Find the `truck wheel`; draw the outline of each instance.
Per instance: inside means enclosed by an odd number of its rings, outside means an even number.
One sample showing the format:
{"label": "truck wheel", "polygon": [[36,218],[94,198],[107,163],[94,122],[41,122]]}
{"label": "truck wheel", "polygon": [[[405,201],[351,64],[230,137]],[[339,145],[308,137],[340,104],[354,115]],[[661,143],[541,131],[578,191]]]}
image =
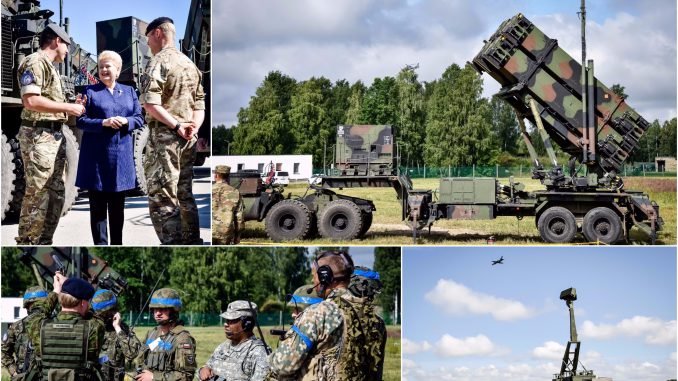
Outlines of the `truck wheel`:
{"label": "truck wheel", "polygon": [[70,128],[64,125],[62,128],[62,132],[65,139],[66,149],[66,163],[63,176],[65,189],[64,204],[61,215],[62,216],[66,215],[75,201],[78,195],[78,189],[75,185],[79,154],[79,146],[73,132]]}
{"label": "truck wheel", "polygon": [[272,240],[277,242],[281,241],[298,240],[306,238],[310,230],[311,214],[308,208],[301,202],[297,200],[286,199],[279,202],[272,207],[265,219],[265,229],[268,235]]}
{"label": "truck wheel", "polygon": [[354,203],[348,200],[338,199],[329,203],[320,214],[318,225],[320,233],[323,237],[336,240],[350,240],[358,237],[363,227],[363,221],[361,217],[361,209]]}
{"label": "truck wheel", "polygon": [[587,212],[583,220],[582,231],[588,242],[594,242],[598,241],[607,244],[612,244],[618,241],[622,233],[622,225],[621,220],[615,212],[606,207],[597,207]]}
{"label": "truck wheel", "polygon": [[362,222],[362,227],[358,236],[360,238],[364,237],[371,226],[373,219],[373,213],[371,212],[364,212],[364,210],[361,214]]}
{"label": "truck wheel", "polygon": [[14,161],[14,156],[11,150],[11,147],[5,134],[2,134],[1,141],[1,146],[2,150],[1,155],[1,164],[2,186],[1,191],[2,197],[1,202],[2,220],[4,220],[6,213],[9,211],[11,202],[13,197],[12,195],[14,188],[14,182],[16,178],[15,170],[16,168]]}
{"label": "truck wheel", "polygon": [[149,138],[150,131],[148,126],[142,126],[144,127],[132,131],[134,148],[133,146],[134,163],[136,174],[136,181],[137,189],[143,194],[147,194],[147,186],[143,164],[144,152],[146,146]]}
{"label": "truck wheel", "polygon": [[539,218],[538,223],[538,229],[543,240],[549,243],[567,243],[572,241],[577,231],[577,226],[575,217],[570,211],[562,207],[551,207],[544,212]]}

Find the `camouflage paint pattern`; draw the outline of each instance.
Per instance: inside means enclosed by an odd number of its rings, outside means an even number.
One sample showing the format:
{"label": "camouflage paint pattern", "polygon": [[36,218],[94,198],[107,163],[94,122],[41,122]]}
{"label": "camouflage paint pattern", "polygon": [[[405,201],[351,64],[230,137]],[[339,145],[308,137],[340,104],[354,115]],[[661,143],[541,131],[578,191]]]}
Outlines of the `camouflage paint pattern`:
{"label": "camouflage paint pattern", "polygon": [[195,144],[197,140],[195,136],[189,141],[183,139],[163,125],[152,122],[150,126],[149,140],[144,155],[144,167],[147,183],[150,216],[159,239],[162,244],[192,244],[200,241],[198,212],[196,203],[192,192],[193,166],[196,156]]}
{"label": "camouflage paint pattern", "polygon": [[144,370],[152,371],[154,380],[177,381],[188,381],[192,380],[196,369],[196,360],[195,356],[196,344],[195,340],[187,330],[181,325],[177,325],[163,336],[157,327],[147,332],[146,336],[143,341],[144,345],[139,355],[134,362]]}
{"label": "camouflage paint pattern", "polygon": [[66,161],[66,140],[61,132],[46,128],[22,126],[19,131],[18,138],[21,148],[21,155],[23,160],[26,186],[21,208],[18,231],[17,245],[50,245],[56,228],[58,224],[65,201],[65,187],[63,177]]}
{"label": "camouflage paint pattern", "polygon": [[337,130],[335,156],[335,167],[333,175],[395,175],[394,156],[394,139],[393,128],[389,125],[338,125]]}
{"label": "camouflage paint pattern", "polygon": [[239,191],[227,183],[217,183],[212,185],[212,243],[218,245],[222,245],[237,244],[240,240],[240,234],[244,227],[244,208],[243,199],[240,195]]}
{"label": "camouflage paint pattern", "polygon": [[132,361],[137,357],[142,346],[141,342],[125,323],[121,321],[121,332],[118,334],[110,323],[102,319],[105,329],[104,340],[99,357],[99,362],[102,366],[101,372],[105,381],[122,381],[124,376],[125,368],[125,364]]}
{"label": "camouflage paint pattern", "polygon": [[226,340],[216,348],[204,366],[211,368],[213,374],[226,380],[231,381],[262,381],[271,369],[268,363],[266,350],[262,341],[254,336],[236,345],[233,345],[230,340]]}
{"label": "camouflage paint pattern", "polygon": [[271,370],[276,376],[278,380],[323,380],[332,381],[337,380],[336,367],[343,344],[343,329],[344,321],[342,313],[338,307],[331,299],[342,292],[333,290],[325,301],[308,306],[297,319],[294,325],[286,334],[284,339],[270,357]]}
{"label": "camouflage paint pattern", "polygon": [[[557,41],[548,37],[522,14],[518,14],[501,25],[474,59],[473,64],[478,71],[486,72],[502,85],[501,96],[511,104],[521,116],[535,123],[535,119],[529,109],[529,96],[537,100],[539,113],[551,138],[567,153],[582,158],[587,142],[583,141],[584,130],[582,118],[581,65],[558,46]],[[637,146],[640,138],[650,124],[602,83],[594,79],[587,85],[593,87],[595,107],[595,141],[590,150],[590,162],[586,163],[595,172],[601,175],[608,172],[617,173],[628,156]]]}

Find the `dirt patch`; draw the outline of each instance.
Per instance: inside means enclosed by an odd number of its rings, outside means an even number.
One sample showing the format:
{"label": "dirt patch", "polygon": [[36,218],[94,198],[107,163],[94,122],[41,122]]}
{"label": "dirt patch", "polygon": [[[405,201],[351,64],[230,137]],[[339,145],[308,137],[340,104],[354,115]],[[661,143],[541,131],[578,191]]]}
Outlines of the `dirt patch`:
{"label": "dirt patch", "polygon": [[[373,224],[370,228],[368,234],[371,232],[380,234],[378,235],[396,235],[411,234],[412,230],[409,226],[402,224]],[[486,235],[487,232],[461,228],[449,229],[433,226],[430,231],[430,235],[435,236],[444,236],[467,235]],[[418,235],[421,235],[425,236],[429,234],[427,227],[418,232]]]}

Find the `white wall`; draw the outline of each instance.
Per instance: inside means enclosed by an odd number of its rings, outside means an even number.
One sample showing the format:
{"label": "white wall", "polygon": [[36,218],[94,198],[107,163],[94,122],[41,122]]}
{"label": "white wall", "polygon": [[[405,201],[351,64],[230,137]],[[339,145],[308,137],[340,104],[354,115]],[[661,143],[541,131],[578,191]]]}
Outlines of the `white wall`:
{"label": "white wall", "polygon": [[[27,312],[23,307],[23,298],[0,298],[0,320],[3,322],[13,322],[28,315]],[[14,308],[18,307],[18,311]],[[16,316],[16,312],[18,312],[18,316]]]}
{"label": "white wall", "polygon": [[[239,166],[243,169],[265,171],[272,161],[275,167],[280,167],[275,170],[288,171],[290,180],[306,180],[311,177],[313,169],[312,164],[312,155],[243,155],[219,156],[213,155],[211,158],[213,168],[217,165],[227,165],[231,167],[231,173],[237,173]],[[294,172],[295,163],[299,171]]]}

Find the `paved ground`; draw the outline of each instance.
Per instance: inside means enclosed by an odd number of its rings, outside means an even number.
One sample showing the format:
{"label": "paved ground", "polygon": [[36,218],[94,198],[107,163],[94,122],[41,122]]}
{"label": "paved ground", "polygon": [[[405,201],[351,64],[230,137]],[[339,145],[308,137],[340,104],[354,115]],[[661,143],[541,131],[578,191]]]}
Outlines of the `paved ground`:
{"label": "paved ground", "polygon": [[[160,244],[151,222],[148,210],[148,203],[146,195],[139,197],[127,197],[125,205],[125,221],[123,229],[123,246],[155,246]],[[53,239],[53,246],[93,246],[89,222],[89,204],[87,198],[79,197],[69,212],[61,218]],[[194,168],[194,177],[193,190],[198,208],[200,221],[200,234],[206,245],[211,242],[210,218],[211,212],[211,179],[210,162],[208,158],[204,166]],[[1,228],[1,240],[2,246],[16,246],[15,240],[18,230],[18,222],[12,222],[6,225],[4,221]]]}

